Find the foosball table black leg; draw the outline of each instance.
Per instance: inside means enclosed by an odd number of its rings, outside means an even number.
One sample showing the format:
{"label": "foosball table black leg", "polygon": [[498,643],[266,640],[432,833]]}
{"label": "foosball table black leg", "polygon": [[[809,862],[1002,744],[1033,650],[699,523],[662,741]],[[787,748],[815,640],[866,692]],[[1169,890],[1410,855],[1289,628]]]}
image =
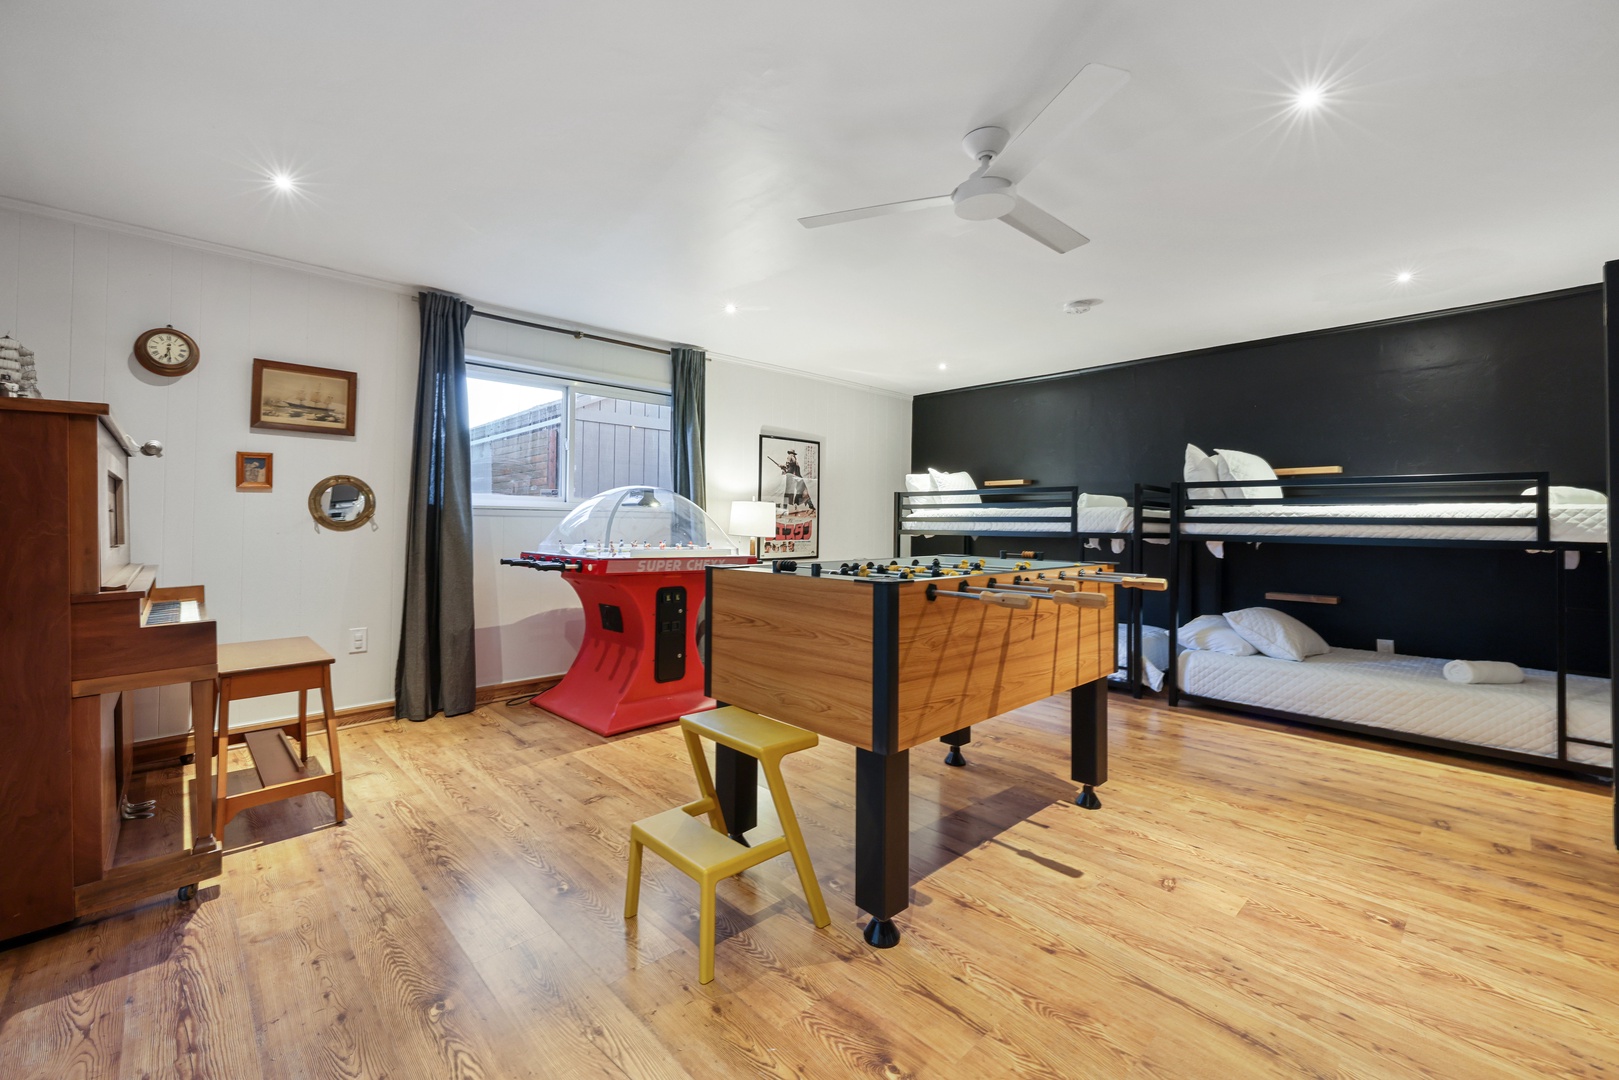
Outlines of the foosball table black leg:
{"label": "foosball table black leg", "polygon": [[715,788],[721,811],[730,838],[746,846],[745,833],[757,826],[757,759],[723,745],[716,745],[715,764]]}
{"label": "foosball table black leg", "polygon": [[971,728],[967,727],[940,737],[940,742],[946,744],[951,748],[943,761],[947,766],[958,767],[966,767],[967,761],[959,749],[971,741]]}
{"label": "foosball table black leg", "polygon": [[889,948],[898,944],[901,935],[893,920],[909,903],[909,824],[908,751],[886,754],[856,748],[856,844],[855,887],[857,905],[872,916],[864,929],[864,941],[877,948]]}
{"label": "foosball table black leg", "polygon": [[1102,804],[1093,789],[1107,781],[1107,693],[1105,680],[1099,679],[1094,682],[1074,688],[1071,692],[1071,779],[1083,786],[1075,801],[1077,805],[1086,809],[1099,809]]}

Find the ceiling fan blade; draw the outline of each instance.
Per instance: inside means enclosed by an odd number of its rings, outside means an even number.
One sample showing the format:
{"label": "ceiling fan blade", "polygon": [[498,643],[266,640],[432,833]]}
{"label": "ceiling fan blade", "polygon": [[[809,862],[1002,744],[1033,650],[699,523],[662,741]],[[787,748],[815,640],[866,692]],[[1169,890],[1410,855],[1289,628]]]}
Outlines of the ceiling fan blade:
{"label": "ceiling fan blade", "polygon": [[1067,133],[1090,116],[1130,79],[1128,72],[1098,64],[1089,64],[1084,67],[1007,146],[991,165],[989,174],[1018,183],[1033,169]]}
{"label": "ceiling fan blade", "polygon": [[1089,243],[1089,239],[1071,228],[1050,214],[1019,196],[1012,211],[998,219],[1060,254]]}
{"label": "ceiling fan blade", "polygon": [[936,207],[952,205],[952,195],[947,195],[883,204],[845,211],[799,218],[799,223],[806,228],[815,228],[868,218]]}

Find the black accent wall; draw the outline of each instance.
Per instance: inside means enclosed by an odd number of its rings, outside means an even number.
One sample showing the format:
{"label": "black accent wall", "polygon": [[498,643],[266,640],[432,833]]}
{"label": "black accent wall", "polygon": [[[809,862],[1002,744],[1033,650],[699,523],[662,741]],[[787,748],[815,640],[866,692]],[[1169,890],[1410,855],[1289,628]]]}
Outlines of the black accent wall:
{"label": "black accent wall", "polygon": [[[967,470],[976,480],[1022,477],[1096,493],[1130,495],[1134,484],[1180,480],[1185,443],[1255,452],[1276,466],[1340,465],[1354,475],[1546,469],[1553,483],[1606,489],[1606,398],[1602,291],[1592,286],[1471,308],[1235,345],[1056,376],[920,396],[913,405],[913,469]],[[1375,638],[1393,638],[1399,652],[1474,659],[1507,659],[1537,667],[1554,667],[1552,558],[1507,552],[1267,544],[1229,546],[1223,568],[1199,548],[1199,612],[1264,604],[1294,613],[1338,646],[1372,648]],[[1588,555],[1570,578],[1570,654],[1573,670],[1607,673],[1606,560]],[[1265,590],[1341,595],[1336,607],[1264,601]],[[1030,543],[1055,556],[1078,555],[1077,543]],[[1149,622],[1169,624],[1163,600],[1156,596],[1148,608]],[[959,540],[917,541],[916,551],[956,549]],[[1164,570],[1166,548],[1148,548],[1148,570]]]}

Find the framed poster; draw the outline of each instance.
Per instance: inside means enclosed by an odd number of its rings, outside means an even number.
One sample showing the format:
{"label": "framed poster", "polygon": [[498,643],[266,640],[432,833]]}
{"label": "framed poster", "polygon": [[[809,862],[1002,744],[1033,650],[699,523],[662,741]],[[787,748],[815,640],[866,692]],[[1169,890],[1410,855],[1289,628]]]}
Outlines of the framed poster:
{"label": "framed poster", "polygon": [[760,435],[759,501],[774,502],[777,534],[760,540],[761,559],[817,558],[819,554],[819,506],[821,499],[820,441],[766,435]]}
{"label": "framed poster", "polygon": [[252,383],[252,428],[322,433],[353,436],[355,431],[355,410],[357,394],[357,373],[255,358]]}

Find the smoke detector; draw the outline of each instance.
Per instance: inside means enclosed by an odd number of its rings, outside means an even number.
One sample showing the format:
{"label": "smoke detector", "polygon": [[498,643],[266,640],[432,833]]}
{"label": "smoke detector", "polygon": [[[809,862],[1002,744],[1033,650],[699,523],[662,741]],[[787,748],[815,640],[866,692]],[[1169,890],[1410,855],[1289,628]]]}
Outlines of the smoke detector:
{"label": "smoke detector", "polygon": [[1062,309],[1066,314],[1079,315],[1087,313],[1103,302],[1100,298],[1072,300],[1064,304]]}

